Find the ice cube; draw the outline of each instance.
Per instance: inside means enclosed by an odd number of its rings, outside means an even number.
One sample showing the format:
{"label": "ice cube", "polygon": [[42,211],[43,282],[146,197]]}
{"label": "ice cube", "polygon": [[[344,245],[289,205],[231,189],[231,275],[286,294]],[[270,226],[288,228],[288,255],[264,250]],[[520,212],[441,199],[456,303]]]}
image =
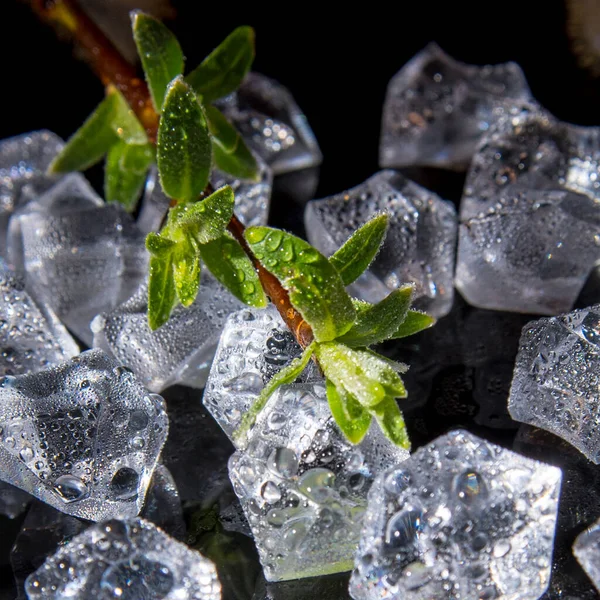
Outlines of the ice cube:
{"label": "ice cube", "polygon": [[577,560],[583,568],[591,580],[598,591],[600,592],[600,519],[578,536],[573,547],[573,552]]}
{"label": "ice cube", "polygon": [[563,315],[533,321],[523,328],[509,399],[509,411],[513,419],[547,430],[566,440],[596,464],[600,464],[600,433],[597,426],[597,416],[600,406],[600,304]]}
{"label": "ice cube", "polygon": [[129,298],[147,274],[148,255],[144,243],[144,237],[131,218],[120,205],[114,204],[92,207],[87,202],[63,212],[32,212],[18,216],[24,255],[24,265],[27,275],[27,288],[32,290],[52,308],[69,329],[88,345],[92,345],[92,334],[89,325],[94,316],[119,304]]}
{"label": "ice cube", "polygon": [[21,488],[66,514],[95,521],[118,516],[130,517],[138,514],[143,504],[146,491],[167,433],[167,418],[163,399],[155,394],[148,394],[131,372],[98,349],[83,353],[62,365],[34,374],[3,378],[0,384],[0,479]]}
{"label": "ice cube", "polygon": [[0,261],[0,376],[11,375],[20,375],[38,371],[71,358],[79,353],[79,348],[55,315],[44,302],[36,303],[25,290],[25,285],[23,279],[13,273]]}
{"label": "ice cube", "polygon": [[[240,422],[242,416],[255,401],[267,382],[284,367],[301,354],[301,349],[274,306],[270,304],[265,310],[245,309],[234,313],[228,318],[222,331],[219,343],[204,392],[203,403],[230,438]],[[312,362],[297,381],[303,382],[321,379]]]}
{"label": "ice cube", "polygon": [[415,452],[410,459],[378,476],[370,491],[366,518],[350,586],[351,596],[356,600],[411,598],[415,600],[436,598],[469,599],[494,598],[498,600],[537,600],[548,587],[561,477],[560,469],[531,460],[492,444],[465,431],[458,430],[448,433]]}
{"label": "ice cube", "polygon": [[348,589],[348,574],[344,573],[307,579],[286,581],[270,583],[263,579],[259,580],[252,600],[350,600]]}
{"label": "ice cube", "polygon": [[4,482],[0,481],[0,514],[12,519],[16,518],[24,512],[32,498],[30,495],[22,490]]}
{"label": "ice cube", "polygon": [[392,445],[374,424],[360,445],[352,445],[341,433],[334,422],[329,408],[323,383],[296,384],[281,386],[270,399],[250,433],[246,449],[235,453],[229,462],[230,477],[249,521],[267,581],[277,581],[324,575],[349,570],[359,539],[368,491],[376,474],[392,465],[408,459],[408,451]]}
{"label": "ice cube", "polygon": [[455,168],[466,168],[482,135],[499,116],[510,112],[511,107],[532,98],[520,66],[514,63],[480,66],[468,65],[455,60],[432,42],[408,62],[390,81],[384,103],[380,149],[380,166],[384,168],[420,165]]}
{"label": "ice cube", "polygon": [[322,156],[316,140],[306,118],[290,93],[285,87],[276,81],[257,73],[249,73],[235,93],[218,103],[219,107],[240,132],[251,149],[262,157],[276,175],[321,164]]}
{"label": "ice cube", "polygon": [[30,600],[57,600],[68,597],[74,600],[87,600],[91,598],[103,598],[181,600],[221,600],[221,588],[214,564],[203,556],[170,537],[150,523],[142,519],[130,519],[125,521],[111,520],[96,524],[77,536],[51,556],[26,582],[26,590]]}
{"label": "ice cube", "polygon": [[36,131],[0,141],[0,256],[6,257],[6,232],[10,216],[22,203],[46,190],[53,185],[57,177],[47,176],[46,171],[52,160],[62,149],[64,145],[63,141],[52,132],[43,130]]}
{"label": "ice cube", "polygon": [[147,313],[147,287],[143,284],[129,300],[112,311],[99,316],[93,321],[94,345],[115,356],[120,363],[133,370],[147,388],[157,392],[177,383],[197,388],[203,388],[219,336],[228,314],[244,306],[205,269],[202,273],[198,296],[193,304],[186,309],[180,305],[174,309],[167,323],[154,331],[149,329]]}
{"label": "ice cube", "polygon": [[394,171],[384,169],[354,188],[328,198],[309,202],[305,214],[306,231],[310,242],[328,256],[336,251],[356,229],[380,212],[389,213],[390,221],[386,239],[380,253],[368,271],[352,285],[351,290],[362,299],[374,302],[380,300],[392,290],[406,283],[415,283],[415,307],[425,310],[438,317],[447,314],[452,307],[454,258],[457,230],[456,212],[453,205]]}
{"label": "ice cube", "polygon": [[584,128],[562,123],[535,107],[529,107],[511,118],[501,119],[483,140],[470,169],[461,203],[459,237],[455,284],[468,302],[479,307],[539,314],[557,314],[571,309],[600,255],[600,184],[598,180],[600,155],[600,128]]}
{"label": "ice cube", "polygon": [[[211,176],[211,184],[215,190],[228,184],[234,190],[235,202],[234,210],[239,219],[247,226],[258,225],[265,225],[268,217],[273,179],[272,171],[261,158],[255,154],[259,167],[260,178],[258,182],[239,179],[215,169]],[[157,169],[153,166],[147,180],[137,224],[142,232],[147,233],[157,231],[161,228],[170,204],[170,200],[163,192],[159,182]]]}

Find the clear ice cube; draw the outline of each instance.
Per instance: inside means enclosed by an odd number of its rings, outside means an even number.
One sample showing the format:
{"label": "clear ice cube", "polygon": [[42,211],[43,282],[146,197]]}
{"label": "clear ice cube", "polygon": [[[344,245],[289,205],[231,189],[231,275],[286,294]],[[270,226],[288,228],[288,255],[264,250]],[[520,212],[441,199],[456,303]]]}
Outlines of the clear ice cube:
{"label": "clear ice cube", "polygon": [[[237,216],[246,226],[265,225],[268,217],[273,179],[272,171],[260,157],[254,154],[259,166],[260,178],[258,182],[239,179],[215,169],[211,176],[211,184],[215,190],[228,184],[233,189],[235,197],[234,209]],[[137,224],[141,231],[147,233],[160,230],[166,216],[171,200],[164,193],[159,182],[157,169],[153,167],[150,171],[146,184]]]}
{"label": "clear ice cube", "polygon": [[85,202],[68,210],[57,212],[32,212],[18,216],[21,235],[28,290],[32,290],[51,307],[70,330],[88,345],[92,345],[92,333],[89,326],[92,319],[98,314],[116,306],[130,297],[147,274],[148,255],[144,243],[144,237],[131,218],[120,205],[113,204],[93,207]]}
{"label": "clear ice cube", "polygon": [[597,425],[597,416],[600,406],[600,304],[563,315],[533,321],[523,328],[508,404],[510,414],[514,420],[529,424],[551,432],[566,440],[596,464],[600,464],[600,432]]}
{"label": "clear ice cube", "polygon": [[291,94],[285,87],[276,81],[258,73],[249,73],[236,92],[218,103],[219,107],[240,132],[251,149],[264,159],[275,175],[319,165],[323,158],[314,135],[304,115]]}
{"label": "clear ice cube", "polygon": [[51,162],[64,146],[64,142],[52,132],[42,130],[36,131],[0,141],[0,256],[6,257],[6,232],[10,215],[23,203],[51,187],[58,177],[47,176],[46,171]]}
{"label": "clear ice cube", "polygon": [[485,137],[471,165],[461,202],[459,236],[455,284],[468,302],[478,307],[539,314],[557,314],[571,309],[600,255],[600,183],[599,177],[600,145],[600,128],[584,128],[562,123],[535,107],[527,107],[514,117],[500,119]]}
{"label": "clear ice cube", "polygon": [[133,370],[147,388],[157,392],[177,383],[197,388],[203,388],[219,336],[228,315],[244,306],[205,269],[202,273],[198,296],[193,304],[186,309],[180,305],[175,308],[166,324],[154,331],[150,330],[147,318],[147,287],[143,284],[130,299],[110,312],[101,314],[93,321],[94,345],[115,356],[120,363]]}
{"label": "clear ice cube", "polygon": [[234,453],[229,464],[230,477],[251,527],[267,581],[277,581],[324,575],[349,570],[359,539],[368,491],[375,476],[381,471],[408,458],[408,452],[390,443],[375,424],[360,444],[351,445],[333,422],[323,383],[288,384],[280,387],[270,399],[250,433],[246,450]]}
{"label": "clear ice cube", "polygon": [[591,580],[598,591],[600,592],[600,520],[597,521],[578,536],[573,546],[573,553],[580,564]]}
{"label": "clear ice cube", "polygon": [[214,564],[203,556],[170,537],[152,524],[142,519],[130,519],[125,521],[111,520],[96,524],[74,538],[66,545],[62,547],[26,580],[26,591],[30,600],[59,600],[67,597],[74,600],[88,600],[92,598],[120,598],[124,600],[221,600],[221,588]]}
{"label": "clear ice cube", "polygon": [[130,517],[139,514],[161,449],[167,436],[168,423],[163,398],[145,391],[132,373],[100,350],[93,350],[84,353],[63,364],[38,373],[14,377],[6,375],[0,384],[0,479],[20,488],[68,515],[95,521],[116,517]]}
{"label": "clear ice cube", "polygon": [[445,598],[451,600],[491,599],[504,600],[537,600],[548,587],[561,477],[560,469],[526,458],[488,442],[465,431],[458,430],[448,433],[415,452],[410,459],[378,476],[370,491],[366,518],[349,590],[354,600],[388,600]]}
{"label": "clear ice cube", "polygon": [[44,302],[36,303],[26,291],[24,281],[8,269],[0,262],[0,376],[11,375],[20,375],[39,371],[71,358],[79,353],[79,349],[72,338],[53,312]]}
{"label": "clear ice cube", "polygon": [[392,290],[406,283],[415,283],[415,307],[429,312],[437,317],[447,314],[452,307],[454,259],[457,231],[456,211],[453,205],[394,171],[384,169],[358,186],[340,194],[307,203],[305,215],[306,230],[310,242],[328,256],[336,251],[354,231],[378,213],[385,212],[391,217],[386,239],[379,254],[367,272],[353,284],[351,290],[362,299],[374,302],[380,300]]}
{"label": "clear ice cube", "polygon": [[[230,438],[240,422],[243,415],[254,402],[268,381],[284,367],[301,354],[301,349],[274,306],[270,304],[265,310],[244,309],[229,316],[223,329],[204,391],[203,402],[208,410]],[[313,381],[320,378],[314,365],[311,363],[297,381],[302,382]]]}
{"label": "clear ice cube", "polygon": [[388,86],[383,112],[379,165],[384,168],[417,165],[456,168],[467,168],[482,135],[498,117],[509,112],[512,105],[527,101],[531,96],[524,76],[519,66],[514,63],[481,66],[469,65],[456,61],[432,42],[408,62],[391,80]]}

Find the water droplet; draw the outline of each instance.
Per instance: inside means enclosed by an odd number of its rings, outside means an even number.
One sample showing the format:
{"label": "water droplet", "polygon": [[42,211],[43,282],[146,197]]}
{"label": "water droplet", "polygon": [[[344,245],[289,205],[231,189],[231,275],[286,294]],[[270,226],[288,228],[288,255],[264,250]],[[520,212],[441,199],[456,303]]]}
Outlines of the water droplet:
{"label": "water droplet", "polygon": [[267,421],[268,425],[271,430],[278,430],[285,426],[287,419],[286,415],[282,413],[276,411],[269,414]]}
{"label": "water droplet", "polygon": [[100,585],[104,597],[122,600],[138,600],[142,598],[149,600],[161,600],[167,596],[173,587],[174,583],[174,578],[170,569],[165,565],[138,555],[129,560],[121,561],[108,567],[101,577]]}
{"label": "water droplet", "polygon": [[88,485],[81,479],[73,475],[63,475],[55,481],[54,489],[65,503],[69,503],[77,501],[86,496],[88,492]]}
{"label": "water droplet", "polygon": [[284,448],[278,448],[272,451],[267,462],[268,468],[286,478],[289,478],[295,476],[298,470],[298,460],[294,452],[288,448],[282,447]]}
{"label": "water droplet", "polygon": [[418,539],[419,535],[423,530],[424,525],[423,520],[423,512],[419,509],[407,509],[396,513],[391,517],[387,525],[386,532],[386,544],[392,548],[401,548],[409,546],[415,543]]}
{"label": "water droplet", "polygon": [[139,431],[146,428],[149,422],[149,418],[146,412],[142,410],[133,410],[129,418],[129,426],[135,431]]}
{"label": "water droplet", "polygon": [[306,537],[308,530],[307,524],[300,520],[295,520],[287,529],[283,535],[283,539],[288,548],[293,551],[298,550],[300,546]]}
{"label": "water droplet", "polygon": [[595,313],[591,312],[582,320],[581,329],[582,333],[586,340],[592,344],[596,345],[600,345],[600,316]]}
{"label": "water droplet", "polygon": [[500,558],[506,555],[511,549],[511,545],[509,541],[505,540],[500,540],[496,542],[493,548],[493,557]]}
{"label": "water droplet", "polygon": [[308,471],[301,476],[298,482],[298,490],[310,499],[316,502],[321,503],[325,502],[330,496],[335,483],[335,474],[330,470],[322,468],[315,468]]}
{"label": "water droplet", "polygon": [[384,487],[387,492],[393,494],[399,494],[408,488],[411,482],[410,474],[401,469],[395,469],[385,477],[384,483]]}
{"label": "water droplet", "polygon": [[267,481],[262,487],[261,492],[262,497],[267,503],[272,504],[278,502],[281,498],[281,492],[279,488],[275,483],[271,481]]}
{"label": "water droplet", "polygon": [[114,474],[110,484],[110,490],[113,497],[118,500],[129,500],[133,499],[137,496],[139,480],[139,476],[136,471],[128,467],[123,467]]}
{"label": "water droplet", "polygon": [[458,475],[457,475],[454,481],[454,491],[463,504],[470,506],[483,501],[487,498],[487,487],[483,478],[476,471],[468,470]]}
{"label": "water droplet", "polygon": [[245,392],[260,393],[263,387],[263,381],[259,374],[247,372],[233,378],[224,382],[223,386],[226,390],[230,390],[236,392]]}
{"label": "water droplet", "polygon": [[24,446],[21,450],[19,454],[20,458],[25,462],[28,462],[34,458],[34,454],[33,449],[29,446]]}

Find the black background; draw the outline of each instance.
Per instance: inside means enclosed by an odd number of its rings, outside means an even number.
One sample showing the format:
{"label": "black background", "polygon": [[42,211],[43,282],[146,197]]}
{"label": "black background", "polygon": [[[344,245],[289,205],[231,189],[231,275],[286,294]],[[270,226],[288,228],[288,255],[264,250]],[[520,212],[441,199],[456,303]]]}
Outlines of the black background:
{"label": "black background", "polygon": [[[566,10],[563,0],[529,0],[497,2],[430,2],[360,3],[355,10],[348,4],[318,3],[279,3],[267,8],[263,3],[251,2],[238,6],[225,0],[209,1],[173,1],[179,15],[169,24],[180,39],[191,69],[238,24],[251,24],[257,31],[257,56],[254,69],[275,78],[289,87],[307,116],[324,154],[318,198],[358,184],[376,171],[381,110],[388,81],[399,68],[429,41],[436,41],[451,55],[466,62],[480,64],[515,60],[522,66],[535,97],[559,118],[579,124],[600,124],[600,82],[578,66],[566,30]],[[70,46],[56,41],[53,31],[38,23],[27,6],[16,0],[2,1],[0,49],[3,71],[0,97],[0,138],[36,129],[48,128],[66,138],[74,131],[100,100],[104,90],[85,65],[73,58]]]}

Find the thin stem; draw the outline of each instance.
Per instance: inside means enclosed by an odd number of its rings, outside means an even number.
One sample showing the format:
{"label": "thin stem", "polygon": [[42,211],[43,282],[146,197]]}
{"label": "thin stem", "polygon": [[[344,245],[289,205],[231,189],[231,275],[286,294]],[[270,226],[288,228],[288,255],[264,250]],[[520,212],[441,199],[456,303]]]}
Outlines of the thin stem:
{"label": "thin stem", "polygon": [[[84,52],[86,60],[104,85],[112,84],[120,90],[144,127],[151,142],[156,143],[158,129],[159,117],[153,106],[147,85],[138,77],[134,68],[126,60],[90,18],[85,15],[74,0],[28,0],[34,11],[43,21],[52,25],[56,30],[67,29],[77,44]],[[312,329],[292,305],[287,292],[276,278],[261,265],[252,252],[244,237],[244,226],[234,214],[227,228],[238,241],[256,268],[262,287],[279,312],[282,318],[294,335],[302,348],[308,347],[314,338]],[[204,195],[209,193],[213,186],[209,185]]]}

